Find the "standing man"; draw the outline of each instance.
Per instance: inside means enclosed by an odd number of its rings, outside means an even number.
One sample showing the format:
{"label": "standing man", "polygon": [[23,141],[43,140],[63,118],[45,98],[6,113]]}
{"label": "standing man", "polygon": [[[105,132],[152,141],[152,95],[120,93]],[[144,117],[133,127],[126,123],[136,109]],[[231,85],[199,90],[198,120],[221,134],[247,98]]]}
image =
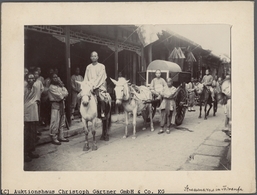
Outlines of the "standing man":
{"label": "standing man", "polygon": [[217,94],[221,92],[221,88],[217,78],[217,75],[216,75],[213,80],[212,84],[213,90],[214,88],[214,93]]}
{"label": "standing man", "polygon": [[27,76],[29,72],[27,68],[25,66],[24,71],[24,86],[27,85]]}
{"label": "standing man", "polygon": [[39,89],[34,85],[35,79],[34,75],[32,74],[28,74],[27,79],[27,83],[25,84],[24,93],[24,161],[26,162],[30,162],[33,158],[37,158],[40,156],[37,154],[33,154],[33,151],[35,151],[36,141],[36,136],[37,138],[36,131],[36,127],[38,120],[39,122],[38,110],[38,106],[37,101],[38,101],[37,97],[38,91]]}
{"label": "standing man", "polygon": [[189,112],[193,111],[193,112],[195,111],[194,107],[195,101],[195,81],[193,77],[191,79],[191,83],[190,81],[187,85],[186,83],[186,87],[188,94],[188,110]]}
{"label": "standing man", "polygon": [[[42,122],[41,117],[41,94],[43,93],[44,89],[44,88],[43,84],[39,78],[39,73],[36,69],[34,72],[35,81],[36,80],[34,84],[38,89],[37,94],[38,110],[39,114],[38,112],[39,117],[39,121]],[[38,134],[40,135],[39,131]]]}
{"label": "standing man", "polygon": [[173,80],[170,78],[168,78],[167,81],[167,86],[164,88],[162,93],[163,99],[160,106],[161,112],[161,120],[160,124],[161,128],[158,133],[159,134],[163,133],[164,132],[163,127],[164,129],[165,124],[167,124],[167,128],[166,133],[170,134],[170,129],[173,113],[175,117],[176,104],[174,98],[175,100],[175,97],[177,90],[178,89],[173,86]]}
{"label": "standing man", "polygon": [[71,80],[72,94],[71,111],[71,120],[75,119],[74,118],[74,112],[75,108],[78,103],[78,99],[77,96],[80,91],[81,91],[80,84],[75,81],[79,81],[81,82],[83,81],[83,77],[80,74],[80,69],[81,68],[77,67],[74,75],[72,75]]}
{"label": "standing man", "polygon": [[86,69],[84,79],[86,81],[92,83],[93,87],[92,89],[97,96],[98,102],[100,102],[101,106],[101,118],[104,118],[105,116],[104,112],[105,108],[105,102],[101,100],[100,96],[99,98],[99,93],[108,91],[107,90],[106,81],[107,76],[106,72],[105,67],[104,65],[98,62],[98,56],[97,52],[93,51],[91,54],[91,59],[92,63],[87,66]]}
{"label": "standing man", "polygon": [[218,81],[220,88],[222,84],[222,79],[223,78],[219,77],[217,83]]}
{"label": "standing man", "polygon": [[41,113],[42,121],[47,127],[50,123],[51,111],[51,107],[48,95],[48,91],[50,84],[52,75],[54,71],[51,67],[49,70],[49,74],[47,78],[44,81],[44,90],[41,95],[41,106],[42,104]]}
{"label": "standing man", "polygon": [[42,83],[43,85],[44,83],[44,79],[41,75],[41,69],[42,68],[38,67],[35,69],[37,70],[39,75],[37,79],[38,81],[39,79]]}
{"label": "standing man", "polygon": [[209,69],[206,69],[206,75],[204,75],[204,76],[201,83],[203,83],[207,88],[208,89],[210,90],[211,94],[212,101],[214,102],[214,91],[212,87],[213,78],[212,75],[209,74]]}
{"label": "standing man", "polygon": [[63,132],[65,124],[65,97],[69,96],[68,95],[68,92],[61,81],[58,78],[57,74],[53,74],[51,80],[51,84],[48,91],[49,99],[51,103],[51,115],[50,130],[50,134],[52,138],[52,143],[56,145],[61,145],[61,142],[69,142],[69,140],[64,138]]}

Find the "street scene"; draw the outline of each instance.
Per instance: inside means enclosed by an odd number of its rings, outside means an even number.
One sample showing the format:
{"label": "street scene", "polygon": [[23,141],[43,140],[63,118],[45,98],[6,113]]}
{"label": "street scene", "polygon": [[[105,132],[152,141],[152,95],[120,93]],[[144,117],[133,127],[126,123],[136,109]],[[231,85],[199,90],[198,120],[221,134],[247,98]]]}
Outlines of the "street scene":
{"label": "street scene", "polygon": [[31,25],[24,27],[25,33],[24,101],[24,171],[178,171],[231,170],[231,72],[230,49],[230,27],[226,25],[93,25],[48,26]]}
{"label": "street scene", "polygon": [[[75,120],[74,124],[77,128],[72,136],[69,143],[65,143],[60,146],[50,144],[49,133],[46,131],[42,131],[42,139],[41,144],[37,147],[37,151],[40,155],[39,158],[25,164],[25,170],[32,171],[154,171],[185,171],[208,170],[225,170],[229,169],[227,162],[227,155],[229,143],[227,137],[221,130],[224,125],[224,116],[222,107],[218,108],[217,116],[213,117],[212,114],[206,121],[202,118],[198,120],[199,108],[196,106],[196,112],[187,112],[182,126],[171,128],[171,134],[166,133],[158,134],[159,129],[159,118],[158,113],[154,120],[155,131],[151,132],[149,127],[144,131],[142,130],[143,124],[143,120],[141,116],[138,117],[137,136],[136,140],[132,139],[132,124],[130,119],[129,131],[129,135],[126,139],[122,138],[124,133],[124,117],[121,115],[113,117],[118,121],[112,123],[110,134],[110,142],[100,140],[101,130],[100,122],[96,132],[96,138],[99,149],[95,151],[90,150],[86,152],[83,149],[85,137],[82,131],[82,125],[79,119]],[[89,141],[92,146],[92,137],[91,135]]]}

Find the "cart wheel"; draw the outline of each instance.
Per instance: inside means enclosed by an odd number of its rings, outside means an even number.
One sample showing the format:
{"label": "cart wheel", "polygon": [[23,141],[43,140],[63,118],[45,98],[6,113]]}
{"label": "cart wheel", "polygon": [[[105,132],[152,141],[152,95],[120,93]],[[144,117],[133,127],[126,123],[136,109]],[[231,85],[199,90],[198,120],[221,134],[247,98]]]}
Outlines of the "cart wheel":
{"label": "cart wheel", "polygon": [[187,103],[187,93],[184,87],[180,87],[180,88],[177,93],[176,100],[175,99],[176,103],[176,110],[177,114],[176,112],[175,123],[177,125],[181,125],[184,119],[186,111],[186,107],[183,105]]}

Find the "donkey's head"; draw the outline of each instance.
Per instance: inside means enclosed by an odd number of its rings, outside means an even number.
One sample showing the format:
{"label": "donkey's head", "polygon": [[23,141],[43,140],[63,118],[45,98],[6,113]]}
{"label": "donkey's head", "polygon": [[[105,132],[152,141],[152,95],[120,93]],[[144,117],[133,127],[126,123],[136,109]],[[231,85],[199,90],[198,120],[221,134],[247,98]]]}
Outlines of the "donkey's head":
{"label": "donkey's head", "polygon": [[83,106],[88,106],[89,102],[91,99],[92,94],[91,92],[93,85],[91,83],[83,81],[84,82],[77,81],[76,82],[80,84],[81,90],[81,102]]}
{"label": "donkey's head", "polygon": [[126,78],[121,77],[117,80],[119,81],[113,80],[115,79],[110,78],[113,83],[115,84],[115,88],[114,88],[116,96],[116,104],[120,105],[122,102],[122,100],[128,100],[129,96],[128,85],[129,80],[124,79]]}

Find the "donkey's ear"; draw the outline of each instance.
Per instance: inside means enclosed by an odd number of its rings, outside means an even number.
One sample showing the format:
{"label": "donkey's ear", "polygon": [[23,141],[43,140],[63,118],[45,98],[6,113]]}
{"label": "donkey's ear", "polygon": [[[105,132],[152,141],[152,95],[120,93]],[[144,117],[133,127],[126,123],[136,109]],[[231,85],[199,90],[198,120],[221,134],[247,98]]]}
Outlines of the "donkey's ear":
{"label": "donkey's ear", "polygon": [[129,80],[125,81],[128,83],[131,81]]}
{"label": "donkey's ear", "polygon": [[111,78],[109,79],[116,85],[117,85],[117,81]]}

